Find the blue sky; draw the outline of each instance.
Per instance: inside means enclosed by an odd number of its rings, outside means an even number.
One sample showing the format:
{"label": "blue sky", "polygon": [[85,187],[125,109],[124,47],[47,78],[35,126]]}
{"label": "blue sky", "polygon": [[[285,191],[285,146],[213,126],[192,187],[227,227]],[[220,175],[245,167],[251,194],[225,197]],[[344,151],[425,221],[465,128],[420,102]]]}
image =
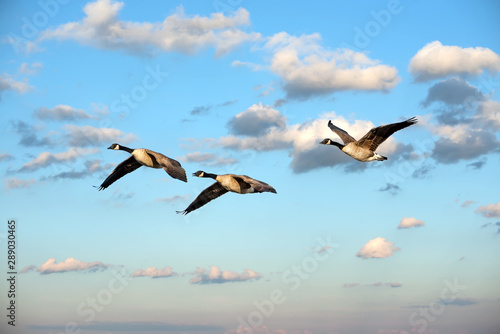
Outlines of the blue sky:
{"label": "blue sky", "polygon": [[[2,320],[2,333],[262,333],[271,334],[498,333],[500,207],[498,169],[500,161],[500,76],[499,5],[495,1],[469,2],[388,1],[332,2],[274,2],[235,0],[172,2],[42,0],[0,3],[1,50],[0,99],[3,140],[0,150],[3,220],[16,219],[18,226],[18,315],[15,329]],[[396,133],[377,150],[390,159],[383,162],[363,163],[353,160],[336,148],[317,144],[324,138],[339,140],[327,127],[328,119],[358,139],[375,126],[418,116],[418,124]],[[174,212],[185,208],[211,181],[190,177],[197,169],[219,174],[245,174],[271,184],[278,192],[242,196],[229,193],[184,217]],[[188,184],[174,180],[161,170],[141,168],[99,192],[95,189],[128,153],[105,149],[115,142],[134,148],[146,147],[180,161],[188,175]],[[7,225],[0,232],[1,247],[6,249]],[[8,306],[3,292],[2,307]]]}

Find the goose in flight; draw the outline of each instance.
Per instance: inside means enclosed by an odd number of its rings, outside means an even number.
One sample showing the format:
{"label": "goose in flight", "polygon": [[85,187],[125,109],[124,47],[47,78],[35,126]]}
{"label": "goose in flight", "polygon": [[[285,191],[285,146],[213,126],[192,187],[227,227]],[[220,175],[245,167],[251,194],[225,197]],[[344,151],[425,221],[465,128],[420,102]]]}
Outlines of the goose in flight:
{"label": "goose in flight", "polygon": [[164,155],[147,149],[133,149],[114,143],[107,149],[120,150],[126,151],[132,155],[129,158],[125,160],[117,166],[99,187],[99,191],[105,189],[119,179],[127,174],[132,172],[142,166],[158,169],[163,168],[171,177],[182,181],[187,182],[187,179],[185,171],[179,162]]}
{"label": "goose in flight", "polygon": [[328,123],[328,127],[341,138],[345,145],[343,145],[328,138],[324,139],[320,144],[337,146],[341,150],[348,155],[359,161],[366,162],[377,160],[378,161],[387,160],[387,157],[379,155],[380,154],[374,152],[377,148],[380,145],[395,132],[417,123],[416,117],[413,117],[405,121],[389,124],[373,128],[366,134],[362,138],[357,141],[345,131],[332,124],[330,119]]}
{"label": "goose in flight", "polygon": [[194,176],[214,179],[217,181],[201,192],[196,198],[184,211],[175,211],[185,215],[203,206],[212,200],[213,200],[230,191],[240,194],[257,193],[268,192],[277,193],[275,189],[266,183],[254,179],[245,175],[226,174],[222,175],[213,174],[202,171],[198,171],[192,175]]}

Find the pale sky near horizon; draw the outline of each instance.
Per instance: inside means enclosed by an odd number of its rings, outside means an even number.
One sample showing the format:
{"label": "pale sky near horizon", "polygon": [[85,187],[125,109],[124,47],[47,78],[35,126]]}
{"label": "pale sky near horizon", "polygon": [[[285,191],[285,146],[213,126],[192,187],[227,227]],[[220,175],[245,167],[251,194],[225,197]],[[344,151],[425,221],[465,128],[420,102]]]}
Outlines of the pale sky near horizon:
{"label": "pale sky near horizon", "polygon": [[[500,5],[495,1],[430,2],[418,0],[274,2],[235,0],[172,2],[43,0],[0,2],[1,53],[0,94],[2,197],[2,269],[7,277],[7,220],[17,220],[17,262],[16,327],[7,324],[7,280],[2,285],[2,333],[170,333],[174,334],[229,333],[302,334],[498,334],[500,326],[500,205],[498,169],[500,162],[500,27]],[[389,160],[365,164],[351,159],[334,146],[318,145],[325,138],[341,141],[327,126],[329,120],[358,139],[373,127],[416,117],[419,123],[396,133],[376,150]],[[100,192],[95,189],[129,153],[105,149],[115,142],[133,148],[148,148],[180,161],[188,176],[187,184],[171,178],[162,170],[140,168]],[[228,193],[186,216],[179,215],[212,180],[190,176],[198,170],[219,174],[244,174],[272,185],[278,192],[246,195]]]}

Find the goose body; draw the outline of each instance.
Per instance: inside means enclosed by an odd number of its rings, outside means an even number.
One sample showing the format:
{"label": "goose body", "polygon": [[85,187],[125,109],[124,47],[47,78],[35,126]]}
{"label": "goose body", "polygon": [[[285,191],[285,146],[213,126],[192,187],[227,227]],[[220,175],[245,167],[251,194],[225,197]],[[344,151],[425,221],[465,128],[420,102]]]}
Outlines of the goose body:
{"label": "goose body", "polygon": [[344,143],[343,145],[328,138],[324,139],[320,144],[336,146],[346,154],[359,161],[366,162],[387,160],[387,157],[379,155],[375,151],[378,147],[382,143],[395,132],[417,123],[417,119],[413,117],[405,121],[389,124],[373,128],[359,140],[355,139],[344,130],[337,127],[330,120],[328,123],[328,127],[341,138]]}
{"label": "goose body", "polygon": [[261,181],[256,180],[248,176],[244,175],[227,174],[221,175],[206,173],[202,171],[199,171],[193,174],[193,176],[215,179],[217,181],[201,192],[191,204],[183,211],[177,211],[177,213],[181,213],[185,215],[203,206],[212,200],[217,198],[228,192],[232,192],[240,194],[258,193],[267,192],[277,193],[275,189],[266,183]]}
{"label": "goose body", "polygon": [[132,172],[142,166],[158,169],[163,168],[171,177],[182,181],[187,182],[187,179],[185,171],[179,162],[160,153],[147,149],[139,148],[141,149],[133,149],[114,143],[107,149],[120,150],[126,151],[132,155],[116,167],[100,186],[98,190],[103,190],[119,179],[127,174]]}

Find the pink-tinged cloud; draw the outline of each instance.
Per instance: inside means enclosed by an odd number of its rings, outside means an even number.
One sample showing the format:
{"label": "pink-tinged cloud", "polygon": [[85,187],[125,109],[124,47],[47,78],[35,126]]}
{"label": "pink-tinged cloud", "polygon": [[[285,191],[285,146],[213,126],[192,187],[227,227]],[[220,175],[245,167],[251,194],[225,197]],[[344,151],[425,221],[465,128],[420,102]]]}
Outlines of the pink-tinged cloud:
{"label": "pink-tinged cloud", "polygon": [[471,200],[467,200],[463,202],[460,206],[465,208],[466,207],[467,207],[475,203],[475,201]]}
{"label": "pink-tinged cloud", "polygon": [[363,246],[358,252],[356,256],[363,259],[378,258],[384,258],[389,257],[393,255],[395,251],[399,251],[400,248],[393,246],[393,242],[387,241],[387,239],[380,237],[376,237],[378,238],[372,239]]}
{"label": "pink-tinged cloud", "polygon": [[12,178],[4,180],[4,188],[7,190],[11,189],[28,188],[37,182],[33,178],[27,180],[19,179],[16,177],[12,177]]}
{"label": "pink-tinged cloud", "polygon": [[240,274],[236,272],[228,271],[223,271],[217,266],[210,266],[209,270],[202,268],[198,268],[195,273],[195,277],[191,278],[190,283],[193,284],[219,284],[231,282],[239,282],[251,280],[256,280],[261,279],[262,275],[250,269],[245,269],[245,271]]}
{"label": "pink-tinged cloud", "polygon": [[488,218],[499,218],[500,216],[500,200],[499,202],[495,204],[491,203],[485,206],[481,205],[475,212],[476,213],[482,214],[484,216]]}
{"label": "pink-tinged cloud", "polygon": [[46,262],[36,269],[36,270],[42,274],[48,274],[68,272],[74,271],[79,272],[92,272],[106,269],[110,266],[99,261],[89,262],[81,261],[72,257],[58,263],[57,264],[55,258],[49,258]]}
{"label": "pink-tinged cloud", "polygon": [[425,225],[424,221],[417,219],[413,217],[404,217],[400,222],[397,228],[400,229],[405,229],[413,227],[416,227],[425,226]]}
{"label": "pink-tinged cloud", "polygon": [[173,272],[172,268],[168,266],[164,268],[159,268],[159,269],[153,266],[151,266],[144,270],[140,269],[136,270],[133,274],[132,277],[142,277],[163,278],[175,276],[179,275],[177,273]]}
{"label": "pink-tinged cloud", "polygon": [[37,268],[36,267],[35,265],[31,265],[27,266],[23,268],[19,271],[19,274],[21,274],[33,271]]}

